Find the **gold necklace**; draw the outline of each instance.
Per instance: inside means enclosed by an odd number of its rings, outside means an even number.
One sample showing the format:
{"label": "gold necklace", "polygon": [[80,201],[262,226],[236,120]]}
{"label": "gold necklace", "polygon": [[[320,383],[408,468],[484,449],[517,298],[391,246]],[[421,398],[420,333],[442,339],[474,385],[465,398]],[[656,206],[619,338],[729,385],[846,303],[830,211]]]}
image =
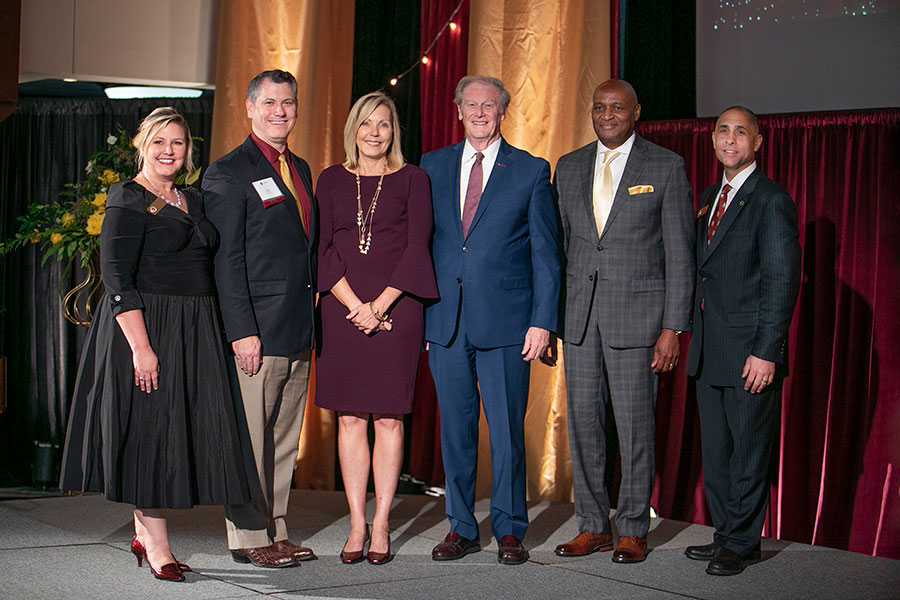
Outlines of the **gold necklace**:
{"label": "gold necklace", "polygon": [[387,170],[387,165],[385,164],[378,182],[377,188],[368,209],[364,215],[362,210],[360,184],[359,168],[358,166],[355,173],[357,190],[357,205],[358,247],[361,254],[366,255],[368,252],[371,244],[372,230],[372,224],[377,203],[380,193],[384,176]]}

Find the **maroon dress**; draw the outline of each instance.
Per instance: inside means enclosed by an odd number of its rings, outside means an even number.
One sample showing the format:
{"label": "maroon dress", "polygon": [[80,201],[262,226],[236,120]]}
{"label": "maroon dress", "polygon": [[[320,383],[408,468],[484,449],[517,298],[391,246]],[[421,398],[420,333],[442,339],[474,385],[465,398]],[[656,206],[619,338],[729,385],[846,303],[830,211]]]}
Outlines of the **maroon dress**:
{"label": "maroon dress", "polygon": [[[367,254],[360,253],[357,220],[357,192],[355,175],[339,164],[324,170],[317,181],[316,194],[320,212],[320,237],[318,249],[318,288],[321,293],[322,337],[317,356],[315,404],[321,408],[344,411],[390,414],[411,413],[418,360],[424,337],[423,300],[438,298],[429,245],[433,222],[429,180],[424,171],[412,164],[384,177],[372,222],[371,244]],[[390,313],[394,329],[366,336],[347,319],[348,310],[329,291],[343,276],[362,302],[372,301],[389,285],[404,292]],[[379,176],[360,176],[360,201],[365,214],[377,189]]]}

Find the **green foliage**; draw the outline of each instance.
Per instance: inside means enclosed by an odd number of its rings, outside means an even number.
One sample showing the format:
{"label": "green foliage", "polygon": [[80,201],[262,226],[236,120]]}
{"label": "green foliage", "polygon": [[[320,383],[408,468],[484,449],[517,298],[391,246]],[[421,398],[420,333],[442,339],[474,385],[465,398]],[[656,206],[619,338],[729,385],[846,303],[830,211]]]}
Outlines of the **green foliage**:
{"label": "green foliage", "polygon": [[[26,213],[16,218],[20,224],[18,231],[11,237],[0,243],[0,255],[4,255],[15,249],[31,244],[40,244],[43,251],[42,265],[51,257],[60,260],[71,259],[78,252],[82,266],[86,265],[92,255],[96,253],[99,246],[99,236],[105,212],[105,203],[109,187],[112,183],[135,176],[137,171],[136,151],[131,142],[131,137],[118,125],[116,134],[107,136],[106,145],[92,154],[85,168],[85,179],[80,183],[66,183],[60,193],[60,198],[49,204],[29,204]],[[200,169],[193,172],[188,182],[186,172],[182,171],[176,179],[177,184],[191,184],[199,178]],[[203,139],[194,137],[195,142]]]}

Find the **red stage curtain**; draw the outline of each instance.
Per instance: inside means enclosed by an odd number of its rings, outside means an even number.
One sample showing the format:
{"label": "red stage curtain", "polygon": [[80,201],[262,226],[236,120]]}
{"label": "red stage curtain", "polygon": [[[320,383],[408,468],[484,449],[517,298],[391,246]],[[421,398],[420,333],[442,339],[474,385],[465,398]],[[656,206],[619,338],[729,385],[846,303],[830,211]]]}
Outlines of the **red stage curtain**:
{"label": "red stage curtain", "polygon": [[[900,109],[770,116],[759,119],[764,142],[758,158],[761,170],[788,190],[798,207],[803,262],[802,288],[790,333],[791,375],[784,384],[781,433],[776,454],[767,535],[900,559],[900,376],[895,366],[900,365],[900,237],[900,208],[897,191],[900,187]],[[682,372],[662,382],[657,410],[657,483],[653,501],[662,516],[708,523],[703,499],[699,434],[693,393]],[[710,140],[714,119],[638,123],[639,134],[684,156],[695,195],[720,177]]]}
{"label": "red stage curtain", "polygon": [[[463,129],[453,100],[456,84],[466,74],[468,49],[469,0],[465,0],[453,20],[458,27],[454,30],[448,28],[428,53],[429,62],[420,66],[420,93],[422,128],[422,154],[460,141],[463,137]],[[409,469],[411,475],[432,485],[443,485],[444,475],[439,437],[439,419],[435,388],[428,366],[427,353],[422,353],[416,383],[413,413],[411,417]],[[421,7],[421,49],[424,53],[458,5],[460,0],[423,0]]]}

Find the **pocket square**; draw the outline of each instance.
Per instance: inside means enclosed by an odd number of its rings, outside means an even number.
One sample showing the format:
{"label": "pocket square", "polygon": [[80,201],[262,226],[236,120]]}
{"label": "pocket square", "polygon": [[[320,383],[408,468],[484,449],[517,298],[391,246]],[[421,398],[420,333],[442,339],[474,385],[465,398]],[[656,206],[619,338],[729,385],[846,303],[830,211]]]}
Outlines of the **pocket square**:
{"label": "pocket square", "polygon": [[701,217],[709,211],[710,205],[706,205],[702,208],[701,208],[697,214],[697,218]]}
{"label": "pocket square", "polygon": [[651,193],[655,190],[652,185],[636,185],[628,188],[629,195],[643,194],[646,193]]}

